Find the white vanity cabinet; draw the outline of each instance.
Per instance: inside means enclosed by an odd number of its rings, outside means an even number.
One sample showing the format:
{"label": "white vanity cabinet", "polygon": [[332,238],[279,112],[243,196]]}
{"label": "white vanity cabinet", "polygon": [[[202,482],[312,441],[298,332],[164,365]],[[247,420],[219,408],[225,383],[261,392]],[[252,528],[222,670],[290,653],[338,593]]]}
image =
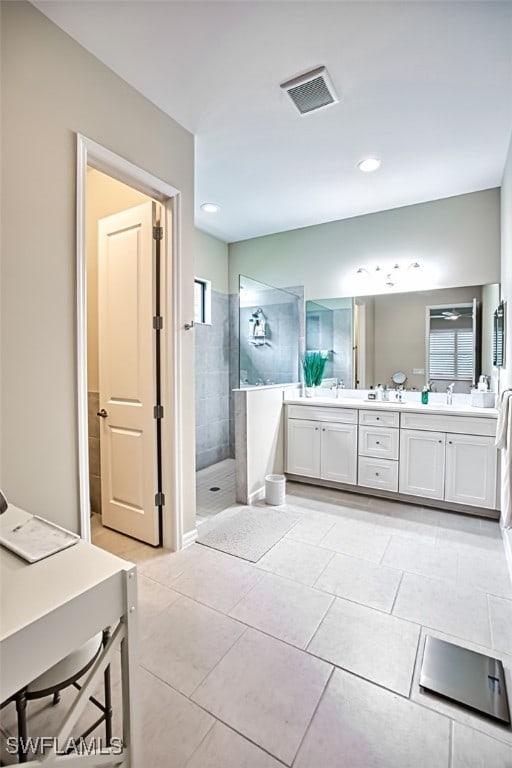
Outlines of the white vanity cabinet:
{"label": "white vanity cabinet", "polygon": [[445,453],[446,435],[440,432],[403,429],[400,432],[400,453],[399,492],[406,494],[417,495],[427,498],[444,499]]}
{"label": "white vanity cabinet", "polygon": [[356,484],[357,480],[357,424],[332,423],[321,424],[321,443],[320,456],[321,460],[320,477],[326,480],[351,484]]}
{"label": "white vanity cabinet", "polygon": [[496,508],[496,489],[497,455],[494,437],[484,436],[453,434],[449,433],[446,437],[446,450],[445,501],[488,508]]}
{"label": "white vanity cabinet", "polygon": [[367,410],[359,410],[359,434],[358,485],[396,492],[398,488],[399,428],[399,412],[379,412]]}
{"label": "white vanity cabinet", "polygon": [[[494,510],[496,504],[497,453],[494,443],[495,421],[490,419],[410,413],[401,415],[399,492],[406,494]],[[411,425],[417,428],[408,429]]]}
{"label": "white vanity cabinet", "polygon": [[293,475],[347,485],[356,485],[362,489],[373,489],[395,497],[411,496],[440,502],[442,508],[474,507],[483,510],[495,510],[497,502],[497,450],[495,446],[496,418],[462,409],[457,413],[432,408],[431,412],[400,404],[390,407],[357,407],[350,405],[320,405],[313,402],[303,404],[293,400],[286,404],[286,438],[285,471]]}
{"label": "white vanity cabinet", "polygon": [[357,411],[346,409],[316,408],[312,406],[292,406],[287,406],[286,459],[286,469],[288,473],[349,484],[355,484],[357,480]]}
{"label": "white vanity cabinet", "polygon": [[295,474],[311,477],[320,477],[320,427],[317,422],[303,419],[288,419],[287,430],[286,471]]}

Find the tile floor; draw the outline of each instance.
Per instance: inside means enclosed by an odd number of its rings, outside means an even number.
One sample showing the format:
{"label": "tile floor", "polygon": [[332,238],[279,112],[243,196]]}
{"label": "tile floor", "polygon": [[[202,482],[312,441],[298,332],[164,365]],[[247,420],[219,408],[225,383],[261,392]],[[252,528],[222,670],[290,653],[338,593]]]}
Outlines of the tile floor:
{"label": "tile floor", "polygon": [[[512,730],[423,692],[417,685],[423,645],[427,633],[503,659],[510,701],[512,697],[512,594],[498,523],[415,506],[289,483],[286,506],[300,513],[300,520],[256,565],[197,544],[175,555],[150,548],[95,526],[95,542],[138,563],[139,583],[141,722],[145,765],[164,765],[171,768],[414,768],[512,768]],[[48,723],[51,707],[33,702],[33,724]],[[12,722],[3,718],[5,731],[13,728]],[[115,683],[114,698],[119,697],[119,683]]]}

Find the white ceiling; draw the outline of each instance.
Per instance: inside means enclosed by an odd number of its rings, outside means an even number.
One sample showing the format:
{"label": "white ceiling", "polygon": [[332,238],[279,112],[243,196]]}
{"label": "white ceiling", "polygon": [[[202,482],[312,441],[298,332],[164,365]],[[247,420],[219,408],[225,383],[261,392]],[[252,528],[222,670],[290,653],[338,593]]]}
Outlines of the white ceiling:
{"label": "white ceiling", "polygon": [[[34,5],[119,75],[196,136],[196,225],[228,242],[478,190],[500,185],[512,124],[512,2],[335,2],[288,0],[284,2],[157,1],[106,2],[35,0]],[[325,65],[343,102],[301,118],[278,83],[320,65]],[[369,154],[382,158],[381,170],[373,174],[361,174],[356,163]],[[216,216],[202,213],[198,207],[204,201],[216,201],[222,208]]]}

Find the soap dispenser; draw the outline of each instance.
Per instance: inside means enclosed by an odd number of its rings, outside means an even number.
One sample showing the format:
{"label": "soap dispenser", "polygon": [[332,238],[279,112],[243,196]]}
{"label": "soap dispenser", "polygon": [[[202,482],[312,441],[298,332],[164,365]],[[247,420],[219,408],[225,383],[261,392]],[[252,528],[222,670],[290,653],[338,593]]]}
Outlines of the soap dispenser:
{"label": "soap dispenser", "polygon": [[429,400],[429,390],[426,384],[423,388],[421,395],[421,400],[422,404],[427,405]]}

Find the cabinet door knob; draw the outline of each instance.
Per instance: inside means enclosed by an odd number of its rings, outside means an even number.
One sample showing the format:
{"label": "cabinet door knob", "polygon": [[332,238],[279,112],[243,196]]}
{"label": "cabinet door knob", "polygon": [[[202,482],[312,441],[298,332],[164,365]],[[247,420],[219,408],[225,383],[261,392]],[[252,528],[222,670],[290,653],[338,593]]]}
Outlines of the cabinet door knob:
{"label": "cabinet door knob", "polygon": [[377,477],[379,476],[379,472],[377,472],[375,473]]}
{"label": "cabinet door knob", "polygon": [[454,443],[450,440],[451,441],[448,441],[450,445]]}
{"label": "cabinet door knob", "polygon": [[327,430],[324,428],[321,430],[324,432]]}
{"label": "cabinet door knob", "polygon": [[315,427],[315,431],[318,431],[320,429],[317,427]]}
{"label": "cabinet door knob", "polygon": [[380,420],[380,416],[379,418],[377,415],[376,420]]}
{"label": "cabinet door knob", "polygon": [[376,445],[380,445],[380,441],[376,441]]}
{"label": "cabinet door knob", "polygon": [[442,443],[442,440],[437,441],[440,443]]}

